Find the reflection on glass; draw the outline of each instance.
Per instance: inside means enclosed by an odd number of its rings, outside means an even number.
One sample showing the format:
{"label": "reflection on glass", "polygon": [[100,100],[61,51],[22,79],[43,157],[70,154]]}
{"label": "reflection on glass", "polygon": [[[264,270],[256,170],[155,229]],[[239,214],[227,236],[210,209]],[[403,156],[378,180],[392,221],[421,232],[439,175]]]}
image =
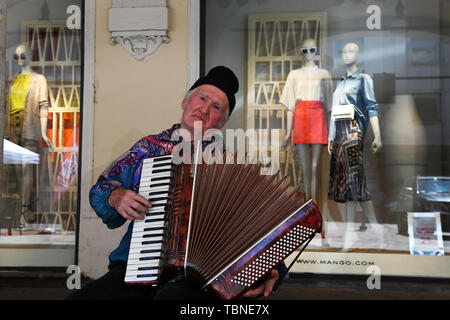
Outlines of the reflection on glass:
{"label": "reflection on glass", "polygon": [[[446,193],[450,194],[450,177],[419,177],[418,180],[418,192],[422,194],[431,194]],[[449,201],[450,203],[450,198]]]}
{"label": "reflection on glass", "polygon": [[[208,59],[215,62],[222,59],[238,70],[246,60],[248,69],[242,72],[239,79],[248,84],[244,94],[242,109],[247,118],[246,128],[280,129],[284,133],[289,132],[289,110],[281,103],[283,98],[271,100],[268,88],[274,88],[278,92],[286,91],[290,71],[302,68],[303,60],[299,53],[306,38],[316,39],[316,66],[330,71],[334,87],[338,86],[348,69],[342,55],[345,44],[354,43],[361,49],[357,65],[359,71],[374,80],[375,100],[379,106],[377,132],[372,132],[368,112],[362,111],[357,117],[364,116],[369,124],[352,132],[362,143],[344,151],[334,157],[343,166],[364,163],[364,178],[358,187],[370,191],[370,202],[362,201],[349,206],[349,201],[339,202],[328,199],[328,180],[339,181],[336,185],[345,189],[344,181],[353,179],[351,174],[340,180],[334,173],[339,172],[330,163],[332,156],[322,151],[319,171],[317,199],[325,221],[326,237],[330,247],[322,246],[319,235],[309,246],[314,249],[338,251],[346,247],[346,236],[352,235],[352,251],[378,253],[389,252],[409,254],[407,212],[440,212],[445,250],[449,251],[450,207],[445,192],[433,193],[448,190],[447,177],[450,171],[448,157],[450,153],[449,74],[450,66],[448,58],[450,50],[445,31],[448,27],[448,19],[442,19],[450,6],[446,1],[386,1],[381,8],[381,30],[368,30],[367,3],[360,1],[340,1],[323,7],[316,1],[307,1],[269,0],[260,5],[250,2],[238,11],[217,7],[215,1],[207,2],[206,29],[206,69],[213,66]],[[280,148],[281,176],[289,175],[293,186],[301,191],[307,190],[311,180],[304,172],[308,156],[286,146]],[[372,143],[377,135],[383,146],[375,153],[371,152]],[[346,91],[359,92],[348,79]],[[210,25],[223,36],[219,40],[209,30]],[[232,39],[236,45],[230,50],[226,39]],[[420,177],[424,177],[423,188],[416,186]],[[241,26],[242,32],[237,32],[232,26]],[[241,125],[239,121],[234,121],[235,128]],[[348,161],[341,160],[349,153]],[[344,105],[348,101],[337,101]],[[435,177],[439,185],[433,184]],[[234,120],[230,119],[229,128]]]}
{"label": "reflection on glass", "polygon": [[[7,1],[7,41],[6,108],[4,137],[5,141],[3,181],[3,193],[1,197],[0,220],[0,245],[14,245],[18,240],[26,250],[45,244],[51,252],[53,247],[74,252],[77,205],[77,183],[79,138],[81,66],[82,49],[81,30],[66,28],[67,6],[74,5],[81,6],[81,1],[61,0],[49,0],[45,1]],[[55,250],[46,265],[58,265],[63,260]],[[27,256],[33,266],[36,260],[32,254]],[[63,257],[70,257],[69,253]],[[11,257],[10,261],[16,261]]]}

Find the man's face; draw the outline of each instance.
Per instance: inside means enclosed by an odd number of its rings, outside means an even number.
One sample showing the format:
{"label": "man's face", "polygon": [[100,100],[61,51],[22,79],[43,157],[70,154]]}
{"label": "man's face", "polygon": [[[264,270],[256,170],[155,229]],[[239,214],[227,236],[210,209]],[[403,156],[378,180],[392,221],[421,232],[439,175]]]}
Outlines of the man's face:
{"label": "man's face", "polygon": [[229,106],[228,99],[224,92],[215,86],[205,84],[200,86],[188,97],[183,100],[182,105],[183,112],[181,128],[186,129],[193,132],[195,122],[201,122],[203,131],[214,128],[217,129],[221,129],[226,123],[229,110]]}

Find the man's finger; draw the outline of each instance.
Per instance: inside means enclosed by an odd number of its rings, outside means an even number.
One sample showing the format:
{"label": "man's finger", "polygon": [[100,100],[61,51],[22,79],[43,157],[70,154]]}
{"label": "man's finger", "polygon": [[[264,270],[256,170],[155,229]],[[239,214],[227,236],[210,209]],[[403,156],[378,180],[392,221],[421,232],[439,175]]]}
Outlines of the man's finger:
{"label": "man's finger", "polygon": [[138,213],[132,208],[131,207],[124,210],[124,214],[128,217],[123,217],[129,220],[143,220],[145,219],[144,216]]}
{"label": "man's finger", "polygon": [[242,296],[247,297],[248,297],[252,298],[257,297],[263,294],[264,288],[264,284],[261,284],[261,285],[254,289],[248,291]]}
{"label": "man's finger", "polygon": [[134,195],[133,199],[148,208],[151,207],[151,202],[144,197],[136,193],[134,193]]}
{"label": "man's finger", "polygon": [[131,207],[135,210],[141,212],[139,213],[146,214],[148,211],[149,207],[142,204],[140,202],[134,201],[131,205]]}
{"label": "man's finger", "polygon": [[278,279],[279,275],[278,276],[278,271],[273,269],[272,271],[271,269],[270,277],[265,283],[264,292],[264,296],[267,297],[269,296],[273,289]]}
{"label": "man's finger", "polygon": [[260,285],[256,288],[248,291],[242,296],[247,297],[256,297],[262,295],[266,297],[268,297],[272,291],[279,277],[279,273],[276,269],[272,269],[268,278]]}

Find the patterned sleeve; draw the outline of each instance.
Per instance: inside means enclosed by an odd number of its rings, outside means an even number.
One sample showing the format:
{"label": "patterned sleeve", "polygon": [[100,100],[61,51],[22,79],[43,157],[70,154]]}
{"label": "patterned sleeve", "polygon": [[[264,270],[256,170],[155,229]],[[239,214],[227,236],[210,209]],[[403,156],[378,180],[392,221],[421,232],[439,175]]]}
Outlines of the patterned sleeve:
{"label": "patterned sleeve", "polygon": [[133,177],[140,164],[140,160],[143,154],[139,150],[138,146],[142,145],[141,141],[134,145],[131,149],[123,154],[116,160],[101,174],[96,183],[90,190],[89,198],[91,206],[104,223],[111,229],[119,227],[125,223],[126,221],[115,209],[108,204],[109,197],[112,191],[119,188],[129,189],[133,189]]}
{"label": "patterned sleeve", "polygon": [[364,75],[363,78],[363,88],[362,92],[365,106],[366,106],[369,117],[369,118],[374,117],[378,117],[378,105],[376,101],[374,91],[372,78],[368,75]]}

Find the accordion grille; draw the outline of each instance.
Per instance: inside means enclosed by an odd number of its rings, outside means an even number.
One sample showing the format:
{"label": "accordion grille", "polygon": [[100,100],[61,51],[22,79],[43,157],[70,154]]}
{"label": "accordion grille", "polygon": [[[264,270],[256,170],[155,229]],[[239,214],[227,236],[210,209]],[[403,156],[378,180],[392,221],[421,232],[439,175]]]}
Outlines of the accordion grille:
{"label": "accordion grille", "polygon": [[281,179],[276,175],[260,175],[261,166],[249,164],[219,164],[197,164],[195,172],[195,189],[191,205],[190,228],[186,258],[186,265],[197,273],[204,282],[208,282],[233,261],[243,254],[245,250],[256,243],[287,218],[304,203],[304,197],[293,188],[286,179]]}

